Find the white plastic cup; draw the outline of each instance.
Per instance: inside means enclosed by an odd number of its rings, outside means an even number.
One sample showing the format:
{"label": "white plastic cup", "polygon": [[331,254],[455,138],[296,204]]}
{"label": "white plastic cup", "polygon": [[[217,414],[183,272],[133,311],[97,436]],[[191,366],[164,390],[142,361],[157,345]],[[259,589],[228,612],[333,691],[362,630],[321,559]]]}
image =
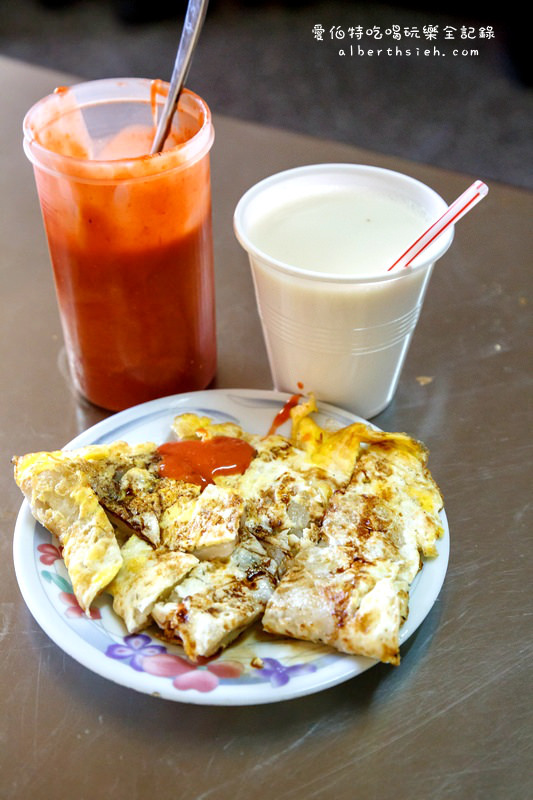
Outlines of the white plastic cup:
{"label": "white plastic cup", "polygon": [[[257,227],[275,209],[286,209],[289,221],[295,207],[305,198],[314,198],[323,193],[359,189],[376,193],[420,216],[420,233],[444,212],[448,204],[428,186],[406,175],[374,167],[350,164],[322,164],[302,167],[278,173],[260,182],[247,191],[238,203],[234,218],[234,227],[237,238],[249,256],[256,295],[274,386],[278,390],[290,392],[313,392],[319,400],[335,404],[367,418],[373,417],[385,408],[393,398],[408,349],[420,312],[433,265],[449,247],[453,238],[452,226],[407,268],[387,272],[395,257],[377,274],[360,264],[338,272],[318,271],[316,263],[309,269],[274,256],[266,244],[257,245]],[[311,242],[322,233],[317,229],[328,224],[325,219],[306,233]],[[390,241],[391,253],[397,257],[406,246]],[[390,213],[379,235],[387,238]],[[398,231],[389,233],[393,240]]]}

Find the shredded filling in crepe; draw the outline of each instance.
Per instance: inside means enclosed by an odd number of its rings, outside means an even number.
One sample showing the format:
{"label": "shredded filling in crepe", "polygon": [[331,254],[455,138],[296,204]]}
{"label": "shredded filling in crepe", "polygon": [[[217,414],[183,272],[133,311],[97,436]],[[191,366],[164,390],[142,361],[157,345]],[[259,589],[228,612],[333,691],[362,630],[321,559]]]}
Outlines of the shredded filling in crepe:
{"label": "shredded filling in crepe", "polygon": [[405,434],[382,433],[358,422],[335,431],[320,428],[311,415],[316,409],[313,397],[291,408],[292,430],[289,438],[274,433],[264,436],[244,432],[239,426],[189,414],[176,417],[172,427],[178,441],[198,442],[193,450],[230,440],[249,444],[249,462],[238,471],[214,468],[202,481],[176,479],[165,474],[163,450],[153,443],[131,446],[124,442],[14,457],[15,479],[29,502],[34,517],[58,538],[77,601],[88,614],[92,602],[102,591],[111,594],[114,608],[131,634],[156,623],[162,636],[183,646],[186,655],[193,661],[214,655],[258,619],[267,632],[328,645],[342,652],[365,655],[392,664],[399,664],[399,630],[408,613],[409,587],[426,557],[436,557],[435,541],[443,533],[439,516],[442,497],[427,468],[427,450]]}

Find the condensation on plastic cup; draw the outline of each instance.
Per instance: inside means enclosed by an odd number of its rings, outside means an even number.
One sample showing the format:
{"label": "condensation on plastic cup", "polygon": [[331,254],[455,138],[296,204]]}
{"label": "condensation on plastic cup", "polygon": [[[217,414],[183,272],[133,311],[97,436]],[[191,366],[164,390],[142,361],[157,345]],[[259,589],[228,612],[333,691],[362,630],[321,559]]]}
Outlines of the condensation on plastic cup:
{"label": "condensation on plastic cup", "polygon": [[447,204],[435,191],[409,176],[379,168],[350,164],[319,164],[284,171],[259,182],[244,194],[235,209],[234,226],[236,237],[249,256],[255,290],[274,386],[280,391],[297,392],[302,386],[320,399],[346,408],[366,418],[374,417],[391,402],[420,313],[434,263],[450,247],[453,237],[453,227],[445,233],[406,269],[380,274],[347,275],[309,270],[277,259],[254,241],[254,226],[269,212],[325,188],[362,186],[383,193],[419,210],[423,224],[431,222],[446,210]]}

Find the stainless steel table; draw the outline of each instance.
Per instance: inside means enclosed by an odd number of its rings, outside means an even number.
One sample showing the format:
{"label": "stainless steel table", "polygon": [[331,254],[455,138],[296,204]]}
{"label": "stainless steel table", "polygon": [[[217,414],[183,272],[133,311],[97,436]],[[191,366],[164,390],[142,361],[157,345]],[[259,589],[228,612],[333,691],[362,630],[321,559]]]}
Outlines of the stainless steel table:
{"label": "stainless steel table", "polygon": [[[435,272],[394,403],[374,421],[386,429],[408,431],[430,446],[432,470],[443,491],[451,530],[451,559],[444,587],[428,618],[403,649],[399,668],[379,665],[347,683],[309,697],[266,706],[221,708],[179,704],[136,693],[95,675],[64,654],[35,624],[19,593],[12,564],[12,533],[21,498],[13,481],[9,460],[12,454],[58,447],[107,414],[75,398],[65,374],[59,321],[32,173],[21,149],[21,119],[28,106],[70,77],[0,58],[1,105],[0,152],[2,182],[0,230],[2,388],[0,398],[2,424],[0,633],[1,649],[0,798],[113,798],[117,800],[153,797],[186,800],[261,798],[482,798],[523,799],[533,796],[530,682],[532,568],[527,547],[528,493],[530,482],[531,337],[528,258],[531,252],[531,195],[508,186],[492,185],[488,198],[458,226],[455,243]],[[241,193],[258,179],[281,169],[312,162],[351,161],[398,169],[425,181],[451,202],[472,178],[354,148],[219,117],[213,156],[214,218],[218,300],[219,369],[215,386],[269,388],[271,384],[246,258],[232,234],[232,212]]]}

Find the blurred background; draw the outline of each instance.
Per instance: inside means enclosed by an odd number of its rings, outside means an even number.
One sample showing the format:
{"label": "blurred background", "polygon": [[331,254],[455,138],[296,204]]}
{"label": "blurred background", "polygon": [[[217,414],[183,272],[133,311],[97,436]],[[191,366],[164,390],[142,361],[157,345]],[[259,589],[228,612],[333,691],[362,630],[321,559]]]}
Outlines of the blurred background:
{"label": "blurred background", "polygon": [[[349,2],[212,0],[187,85],[204,97],[214,112],[339,141],[497,181],[532,188],[531,149],[533,98],[528,36],[523,19],[511,11],[489,12],[483,3],[430,3],[381,4]],[[90,79],[127,76],[169,79],[186,7],[186,0],[3,0],[0,16],[0,53]]]}

